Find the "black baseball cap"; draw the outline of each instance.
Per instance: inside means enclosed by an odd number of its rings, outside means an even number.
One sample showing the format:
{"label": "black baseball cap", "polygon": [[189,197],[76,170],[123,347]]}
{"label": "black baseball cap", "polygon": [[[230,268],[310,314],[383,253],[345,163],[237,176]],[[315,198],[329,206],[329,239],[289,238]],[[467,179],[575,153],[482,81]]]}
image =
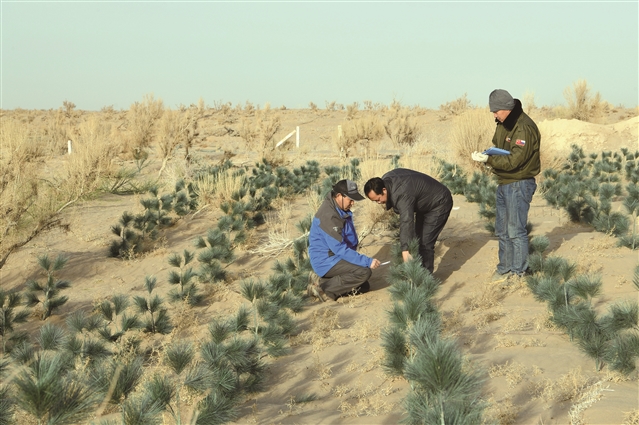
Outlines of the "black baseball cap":
{"label": "black baseball cap", "polygon": [[363,200],[364,198],[358,191],[357,184],[350,180],[339,180],[333,187],[333,191],[349,198],[355,201]]}

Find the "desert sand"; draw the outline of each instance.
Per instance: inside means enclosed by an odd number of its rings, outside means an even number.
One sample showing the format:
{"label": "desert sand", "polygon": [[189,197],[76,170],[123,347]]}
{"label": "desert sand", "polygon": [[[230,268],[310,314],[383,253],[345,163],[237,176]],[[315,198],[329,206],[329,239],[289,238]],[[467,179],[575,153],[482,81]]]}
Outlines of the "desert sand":
{"label": "desert sand", "polygon": [[[639,391],[636,371],[626,378],[611,372],[605,367],[597,373],[594,361],[581,352],[566,334],[547,323],[547,306],[534,300],[523,279],[509,286],[489,282],[497,261],[498,240],[482,227],[477,204],[468,203],[463,196],[454,195],[454,209],[437,245],[435,275],[442,283],[435,300],[444,318],[444,335],[455,337],[468,360],[488,373],[484,394],[491,404],[485,415],[502,424],[622,424],[627,413],[639,409]],[[312,299],[303,312],[295,316],[300,332],[290,340],[291,354],[278,358],[267,358],[268,372],[265,391],[249,396],[241,405],[237,424],[396,424],[403,419],[402,401],[411,387],[406,380],[387,376],[379,364],[384,354],[379,333],[388,325],[387,312],[391,306],[387,279],[388,265],[373,272],[370,293],[323,303]],[[140,194],[124,196],[108,194],[68,207],[63,214],[66,225],[40,235],[11,255],[0,273],[3,290],[23,290],[28,279],[38,278],[37,255],[67,256],[69,260],[61,277],[70,281],[69,300],[48,321],[62,325],[69,314],[78,309],[89,310],[95,302],[113,294],[142,295],[145,276],[153,275],[165,282],[169,268],[167,258],[171,253],[193,248],[194,240],[214,226],[221,213],[215,205],[183,218],[165,232],[160,248],[131,260],[109,258],[106,253],[113,237],[110,230],[124,211],[139,211]],[[538,192],[534,197],[529,218],[534,227],[531,235],[546,235],[551,243],[546,255],[558,255],[578,264],[580,270],[602,275],[603,293],[592,301],[598,311],[605,312],[608,305],[620,299],[638,299],[631,280],[638,252],[616,247],[616,238],[594,231],[591,227],[570,222],[564,212],[551,208]],[[276,259],[288,258],[290,251],[284,250],[274,257],[251,252],[267,238],[267,226],[259,226],[253,234],[254,246],[238,251],[236,260],[228,267],[229,282],[209,291],[204,305],[194,307],[181,318],[190,324],[175,337],[199,341],[206,336],[208,324],[212,318],[233,314],[244,301],[238,288],[242,278],[267,278]],[[587,153],[638,147],[638,117],[612,117],[612,123],[593,124],[572,120],[536,118],[542,133],[543,147],[567,154],[570,145],[577,142]],[[295,167],[312,158],[324,165],[341,164],[329,141],[345,115],[341,111],[319,114],[303,111],[283,110],[281,138],[298,125],[301,129],[300,148],[290,147],[285,158]],[[207,136],[195,144],[192,151],[203,161],[218,163],[226,151],[231,151],[234,165],[252,164],[258,160],[255,153],[247,152],[239,138],[231,135],[215,136],[223,126],[213,120],[203,122],[201,133]],[[432,110],[421,117],[429,141],[422,158],[449,150],[446,132],[455,120],[440,120]],[[390,260],[390,247],[395,241],[392,232],[379,225],[364,241],[362,251],[383,261]],[[304,196],[290,200],[289,237],[300,236],[293,224],[312,212]],[[382,143],[376,157],[389,160],[397,152]],[[354,206],[357,228],[359,211],[376,206],[366,200]],[[294,403],[294,396],[316,394],[316,399],[306,403]],[[147,172],[157,174],[160,162],[152,162]],[[33,332],[41,323],[33,320],[25,327]],[[159,294],[165,296],[169,285],[159,285]]]}

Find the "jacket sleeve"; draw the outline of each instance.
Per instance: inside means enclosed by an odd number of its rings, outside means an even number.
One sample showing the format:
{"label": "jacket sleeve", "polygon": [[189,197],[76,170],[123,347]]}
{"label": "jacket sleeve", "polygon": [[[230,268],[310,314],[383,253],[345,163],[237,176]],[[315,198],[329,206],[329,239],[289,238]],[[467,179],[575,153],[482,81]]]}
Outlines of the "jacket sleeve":
{"label": "jacket sleeve", "polygon": [[356,265],[364,267],[370,267],[373,259],[362,254],[348,247],[344,241],[339,241],[332,236],[323,231],[320,232],[324,238],[326,244],[332,253],[339,258]]}
{"label": "jacket sleeve", "polygon": [[408,251],[409,247],[409,242],[416,237],[415,232],[414,214],[415,210],[415,200],[413,196],[401,195],[395,200],[394,205],[400,216],[400,245],[402,251]]}
{"label": "jacket sleeve", "polygon": [[[511,136],[511,143],[510,155],[494,155],[489,157],[487,164],[494,168],[499,170],[510,171],[516,170],[521,167],[529,161],[533,154],[533,148],[536,144],[537,135],[530,126],[518,126]],[[517,141],[524,141],[524,146],[521,146]],[[492,141],[495,145],[495,140]]]}

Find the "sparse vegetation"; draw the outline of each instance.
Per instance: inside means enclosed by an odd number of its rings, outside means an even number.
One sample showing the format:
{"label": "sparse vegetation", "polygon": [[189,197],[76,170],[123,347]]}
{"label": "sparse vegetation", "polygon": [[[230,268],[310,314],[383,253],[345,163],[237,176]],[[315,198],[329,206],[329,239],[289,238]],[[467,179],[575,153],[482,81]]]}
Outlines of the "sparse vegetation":
{"label": "sparse vegetation", "polygon": [[[437,249],[441,282],[411,263],[399,264],[396,249],[388,253],[389,239],[397,224],[379,206],[365,200],[354,205],[360,248],[382,260],[394,256],[393,269],[377,269],[371,281],[373,293],[320,304],[306,296],[308,230],[318,203],[338,179],[348,178],[361,183],[394,167],[417,168],[441,179],[456,193],[475,203],[490,227],[492,180],[437,145],[451,140],[449,130],[475,111],[470,105],[445,123],[425,124],[438,118],[430,110],[366,102],[342,106],[333,101],[330,112],[277,110],[282,128],[297,120],[302,124],[302,149],[271,160],[247,151],[238,136],[241,119],[252,123],[262,112],[250,102],[166,108],[151,95],[130,110],[79,111],[72,103],[51,111],[0,111],[1,136],[0,268],[6,264],[0,296],[2,355],[0,359],[0,423],[85,423],[118,424],[263,422],[293,415],[288,421],[302,422],[334,402],[322,416],[329,421],[370,415],[370,422],[396,421],[402,410],[408,423],[462,423],[522,423],[546,409],[558,419],[582,424],[610,379],[634,380],[639,350],[638,307],[632,300],[639,283],[639,265],[631,271],[624,261],[637,247],[637,155],[624,148],[617,152],[575,153],[557,175],[575,175],[574,180],[553,181],[546,189],[578,215],[579,221],[616,238],[605,237],[565,221],[566,206],[543,207],[537,203],[531,221],[560,221],[556,231],[532,237],[529,264],[535,275],[503,284],[482,283],[477,258],[486,252],[490,237],[476,237],[476,206],[459,201]],[[367,119],[377,126],[378,139],[360,139],[349,149],[349,161],[324,155],[338,123],[346,126]],[[561,343],[585,372],[547,366],[544,371],[521,361],[518,350],[548,352]],[[488,358],[510,351],[489,371],[491,392],[497,379],[505,383],[494,394],[480,393],[485,377],[464,355],[468,347]],[[400,142],[401,124],[388,134],[382,124],[403,114],[421,135],[417,144]],[[194,113],[199,117],[185,139],[162,121]],[[535,316],[512,311],[505,300],[527,303],[534,298],[545,301]],[[145,107],[162,113],[143,131],[136,133],[134,114],[153,115]],[[260,392],[271,388],[283,395],[267,404]],[[107,259],[109,224],[114,224],[114,248]],[[62,252],[69,262],[56,270],[54,251]],[[559,256],[574,245],[576,254],[571,262]],[[133,149],[134,133],[148,136]],[[625,423],[636,423],[636,412],[628,412]],[[41,266],[43,253],[50,257],[48,267]],[[619,266],[610,272],[607,257]],[[72,140],[72,154],[67,153],[67,140]],[[613,395],[626,395],[620,386]],[[622,127],[615,137],[626,137]],[[389,315],[378,313],[383,304]]]}
{"label": "sparse vegetation", "polygon": [[574,82],[572,86],[567,87],[564,91],[564,96],[567,101],[569,117],[583,121],[590,121],[597,117],[609,108],[607,102],[603,101],[599,92],[591,93],[591,88],[586,80],[581,79]]}

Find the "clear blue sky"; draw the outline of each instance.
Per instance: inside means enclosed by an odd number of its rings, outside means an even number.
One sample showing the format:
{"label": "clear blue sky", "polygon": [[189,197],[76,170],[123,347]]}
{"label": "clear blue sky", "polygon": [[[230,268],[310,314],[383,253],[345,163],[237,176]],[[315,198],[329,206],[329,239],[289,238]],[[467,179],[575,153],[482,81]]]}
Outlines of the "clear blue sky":
{"label": "clear blue sky", "polygon": [[579,79],[584,79],[612,105],[638,106],[639,86],[639,1],[620,2],[389,2],[114,2],[34,2],[1,0],[1,108],[47,109],[60,107],[65,99],[75,103],[79,109],[96,110],[109,105],[122,110],[151,92],[168,106],[196,103],[201,96],[209,106],[217,101],[254,104],[306,108],[311,100],[323,109],[326,100],[346,104],[368,100],[387,104],[394,98],[405,104],[435,108],[466,93],[473,104],[485,106],[489,92],[502,87],[521,99],[526,91],[534,92],[537,106],[564,104],[563,89]]}

